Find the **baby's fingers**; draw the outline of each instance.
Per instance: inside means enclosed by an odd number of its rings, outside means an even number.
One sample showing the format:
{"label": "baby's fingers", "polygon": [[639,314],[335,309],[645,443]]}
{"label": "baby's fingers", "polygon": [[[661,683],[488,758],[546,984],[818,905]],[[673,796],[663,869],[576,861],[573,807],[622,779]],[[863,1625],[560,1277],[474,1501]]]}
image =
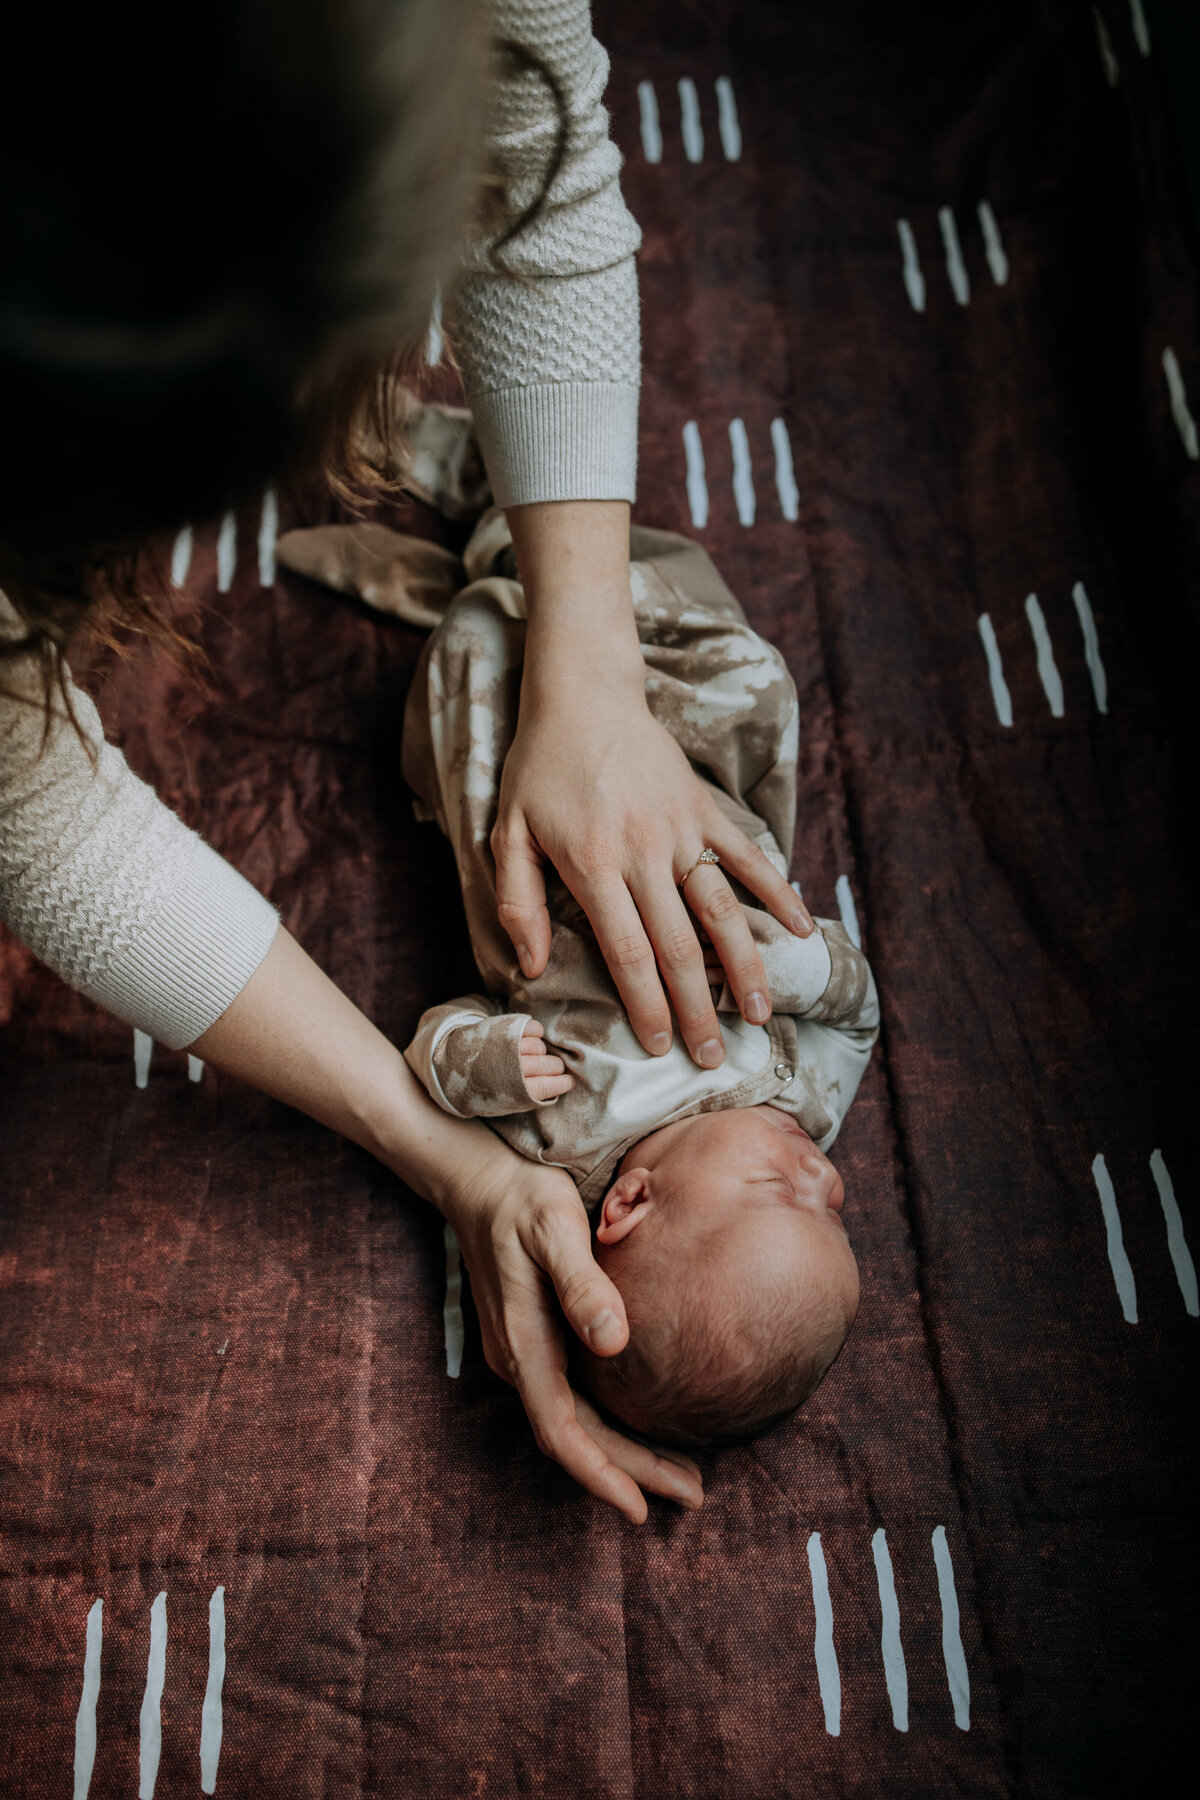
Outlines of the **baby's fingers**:
{"label": "baby's fingers", "polygon": [[574,1078],[569,1074],[564,1073],[559,1075],[546,1075],[526,1078],[526,1086],[532,1098],[541,1103],[554,1099],[567,1092],[574,1086]]}

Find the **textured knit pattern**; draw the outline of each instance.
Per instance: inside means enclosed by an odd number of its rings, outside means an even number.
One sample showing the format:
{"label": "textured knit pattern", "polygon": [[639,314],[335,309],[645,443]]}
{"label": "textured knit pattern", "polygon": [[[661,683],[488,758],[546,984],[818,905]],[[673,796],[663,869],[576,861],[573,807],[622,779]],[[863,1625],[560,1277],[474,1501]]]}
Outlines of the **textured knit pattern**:
{"label": "textured knit pattern", "polygon": [[[88,743],[83,743],[59,704],[44,753],[40,678],[32,658],[4,664],[4,681],[26,697],[4,700],[0,709],[0,915],[37,955],[74,987],[174,1049],[193,1042],[226,1008],[264,957],[279,924],[269,904],[172,813],[105,740],[92,702],[70,683],[71,706]],[[20,633],[19,620],[0,596],[0,629]]]}
{"label": "textured knit pattern", "polygon": [[[609,60],[592,35],[587,0],[494,0],[495,34],[526,46],[551,70],[562,88],[569,121],[566,155],[537,219],[497,253],[514,280],[493,271],[484,239],[468,245],[457,300],[455,336],[462,371],[499,505],[577,498],[634,499],[640,340],[634,255],[641,237],[619,189],[620,154],[611,140],[602,100]],[[553,97],[540,75],[508,71],[496,85],[488,127],[493,154],[503,176],[510,217],[537,197],[551,162],[558,125]]]}

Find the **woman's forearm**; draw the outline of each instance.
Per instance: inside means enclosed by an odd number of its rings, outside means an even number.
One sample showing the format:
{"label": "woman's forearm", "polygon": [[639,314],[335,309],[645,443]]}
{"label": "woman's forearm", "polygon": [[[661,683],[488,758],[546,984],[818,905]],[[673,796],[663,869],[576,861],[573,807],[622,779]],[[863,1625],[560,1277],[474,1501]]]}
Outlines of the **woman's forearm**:
{"label": "woman's forearm", "polygon": [[453,1186],[468,1180],[503,1148],[493,1134],[477,1122],[452,1119],[429,1098],[398,1051],[319,968],[281,927],[266,958],[226,1011],[191,1047],[196,1055],[294,1107],[362,1146],[442,1211]]}
{"label": "woman's forearm", "polygon": [[633,612],[629,568],[630,505],[622,501],[567,501],[511,507],[507,515],[526,598],[528,625],[522,696],[537,706],[548,700],[564,702],[572,689],[600,679],[627,687],[635,700],[644,695],[644,668]]}

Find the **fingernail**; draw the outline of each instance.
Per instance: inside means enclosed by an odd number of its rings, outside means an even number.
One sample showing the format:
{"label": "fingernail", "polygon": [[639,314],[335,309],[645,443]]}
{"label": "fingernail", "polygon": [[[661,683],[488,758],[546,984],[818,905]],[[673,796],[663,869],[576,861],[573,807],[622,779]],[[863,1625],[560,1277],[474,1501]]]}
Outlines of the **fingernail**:
{"label": "fingernail", "polygon": [[530,972],[531,962],[531,956],[529,948],[526,944],[520,944],[517,948],[518,959],[523,972],[527,974]]}
{"label": "fingernail", "polygon": [[769,1004],[765,994],[756,991],[749,995],[745,1004],[744,1015],[748,1021],[758,1024],[765,1022],[769,1015]]}
{"label": "fingernail", "polygon": [[602,1351],[614,1343],[619,1335],[619,1325],[615,1315],[610,1309],[605,1309],[596,1317],[586,1329],[588,1341],[591,1348]]}
{"label": "fingernail", "polygon": [[798,909],[792,914],[791,925],[792,929],[800,935],[805,936],[810,935],[814,928],[813,920],[805,911]]}
{"label": "fingernail", "polygon": [[707,1068],[714,1068],[720,1065],[724,1059],[724,1053],[723,1046],[718,1039],[709,1039],[700,1045],[695,1054],[695,1059],[700,1066]]}
{"label": "fingernail", "polygon": [[663,1031],[655,1034],[650,1039],[649,1048],[652,1055],[663,1055],[670,1049],[672,1041],[671,1033]]}

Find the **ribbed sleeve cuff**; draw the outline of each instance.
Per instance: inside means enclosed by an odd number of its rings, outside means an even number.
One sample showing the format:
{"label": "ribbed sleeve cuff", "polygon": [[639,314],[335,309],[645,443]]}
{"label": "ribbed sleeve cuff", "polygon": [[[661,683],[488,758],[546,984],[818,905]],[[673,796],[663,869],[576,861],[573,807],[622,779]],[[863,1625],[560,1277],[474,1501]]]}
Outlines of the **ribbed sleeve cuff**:
{"label": "ribbed sleeve cuff", "polygon": [[278,930],[279,918],[274,908],[236,871],[198,837],[191,856],[161,907],[126,951],[107,967],[99,983],[81,989],[92,999],[169,1048],[178,1050],[189,1046],[223,1014],[264,959]]}
{"label": "ribbed sleeve cuff", "polygon": [[582,500],[634,500],[636,495],[638,406],[639,390],[635,385],[582,381],[513,387],[468,395],[496,503],[501,507],[549,501]]}

